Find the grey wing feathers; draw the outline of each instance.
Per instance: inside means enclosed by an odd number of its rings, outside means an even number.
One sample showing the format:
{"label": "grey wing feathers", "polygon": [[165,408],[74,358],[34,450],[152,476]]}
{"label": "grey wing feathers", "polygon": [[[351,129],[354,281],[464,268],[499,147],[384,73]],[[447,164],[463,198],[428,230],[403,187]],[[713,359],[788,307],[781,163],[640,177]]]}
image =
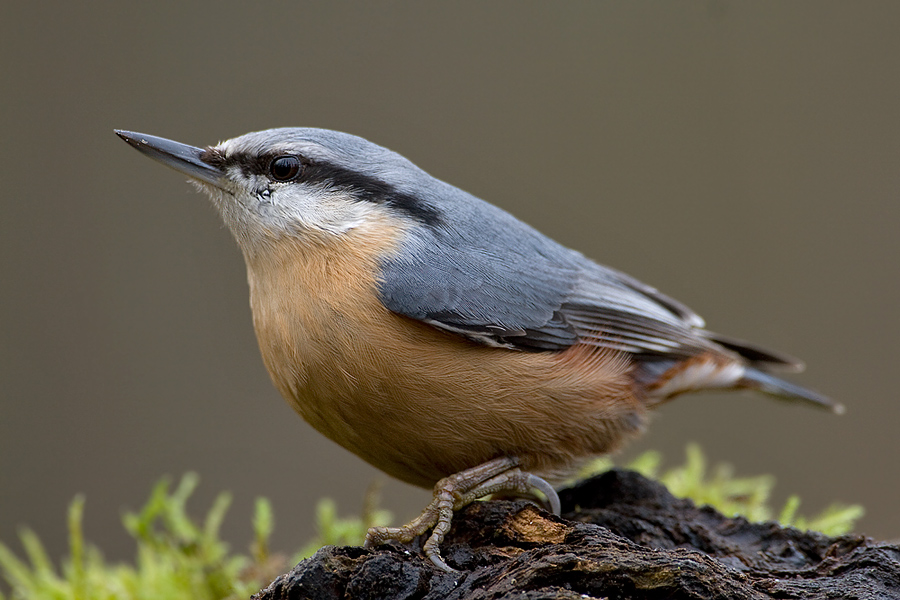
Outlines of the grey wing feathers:
{"label": "grey wing feathers", "polygon": [[581,254],[560,245],[501,210],[451,187],[454,202],[440,206],[455,227],[419,227],[411,232],[397,255],[383,260],[379,292],[383,303],[390,310],[465,336],[481,343],[530,350],[561,350],[581,342],[637,354],[688,356],[716,346],[701,333],[702,319],[686,307],[626,275],[591,262]]}
{"label": "grey wing feathers", "polygon": [[539,255],[523,257],[521,249],[499,256],[496,248],[460,248],[460,239],[450,244],[436,231],[429,239],[416,239],[399,255],[385,261],[381,269],[380,293],[382,301],[390,310],[466,336],[483,343],[510,347],[531,346],[537,349],[563,349],[577,342],[576,332],[562,317],[560,310],[576,281],[576,271],[570,267],[557,265]]}

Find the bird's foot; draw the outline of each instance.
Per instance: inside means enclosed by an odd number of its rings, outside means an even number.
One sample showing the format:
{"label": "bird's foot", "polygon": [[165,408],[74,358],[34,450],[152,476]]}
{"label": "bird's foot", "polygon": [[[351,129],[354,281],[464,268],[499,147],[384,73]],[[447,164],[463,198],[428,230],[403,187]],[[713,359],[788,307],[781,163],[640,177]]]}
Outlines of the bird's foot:
{"label": "bird's foot", "polygon": [[450,527],[453,513],[478,499],[491,494],[507,492],[517,495],[530,495],[536,490],[544,494],[553,513],[560,514],[560,504],[558,496],[550,484],[541,478],[520,470],[517,459],[505,457],[493,460],[478,466],[452,475],[439,481],[434,488],[433,499],[418,518],[401,527],[372,527],[367,532],[365,547],[371,547],[392,540],[408,543],[433,528],[432,532],[423,546],[424,553],[436,567],[446,572],[456,572],[441,557],[439,547]]}

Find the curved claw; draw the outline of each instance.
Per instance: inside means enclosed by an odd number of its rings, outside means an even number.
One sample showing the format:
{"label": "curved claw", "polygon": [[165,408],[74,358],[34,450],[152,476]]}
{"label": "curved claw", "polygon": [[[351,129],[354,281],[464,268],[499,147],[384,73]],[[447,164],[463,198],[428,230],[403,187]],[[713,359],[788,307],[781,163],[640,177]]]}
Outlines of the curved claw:
{"label": "curved claw", "polygon": [[541,492],[545,495],[550,506],[551,512],[555,515],[560,515],[561,511],[561,503],[558,495],[555,489],[545,480],[533,474],[527,474],[527,484],[530,488],[535,489]]}

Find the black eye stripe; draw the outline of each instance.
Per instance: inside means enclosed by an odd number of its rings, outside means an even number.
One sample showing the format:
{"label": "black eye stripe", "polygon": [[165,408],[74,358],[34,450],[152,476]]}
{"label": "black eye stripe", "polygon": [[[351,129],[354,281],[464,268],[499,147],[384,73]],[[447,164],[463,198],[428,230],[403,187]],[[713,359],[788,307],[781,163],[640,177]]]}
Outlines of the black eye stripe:
{"label": "black eye stripe", "polygon": [[[361,201],[383,204],[405,213],[411,217],[426,225],[435,226],[440,223],[440,211],[410,194],[400,192],[392,185],[379,178],[357,172],[330,162],[319,160],[311,160],[297,155],[283,154],[271,154],[251,155],[239,153],[226,157],[214,156],[210,150],[208,154],[211,160],[216,160],[222,169],[230,165],[237,166],[245,177],[262,176],[277,182],[299,182],[346,190]],[[276,163],[284,159],[297,160],[298,171],[291,175],[292,169],[288,169],[289,163],[278,163],[278,173],[273,173]],[[282,176],[287,179],[278,179]]]}
{"label": "black eye stripe", "polygon": [[441,221],[439,211],[411,195],[400,192],[392,185],[380,179],[333,164],[322,161],[306,164],[302,174],[302,180],[311,183],[318,183],[347,190],[359,200],[390,206],[405,213],[426,225],[435,226]]}

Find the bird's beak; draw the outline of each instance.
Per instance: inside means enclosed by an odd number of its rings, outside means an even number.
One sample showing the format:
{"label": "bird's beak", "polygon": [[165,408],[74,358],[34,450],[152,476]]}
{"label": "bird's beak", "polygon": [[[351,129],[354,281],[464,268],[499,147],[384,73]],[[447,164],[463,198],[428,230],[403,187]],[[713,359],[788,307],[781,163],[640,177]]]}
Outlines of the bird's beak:
{"label": "bird's beak", "polygon": [[114,130],[117,135],[137,150],[151,158],[184,174],[191,178],[204,182],[223,189],[223,180],[225,173],[220,169],[205,162],[200,158],[205,149],[195,147],[159,137],[138,133],[120,130]]}

